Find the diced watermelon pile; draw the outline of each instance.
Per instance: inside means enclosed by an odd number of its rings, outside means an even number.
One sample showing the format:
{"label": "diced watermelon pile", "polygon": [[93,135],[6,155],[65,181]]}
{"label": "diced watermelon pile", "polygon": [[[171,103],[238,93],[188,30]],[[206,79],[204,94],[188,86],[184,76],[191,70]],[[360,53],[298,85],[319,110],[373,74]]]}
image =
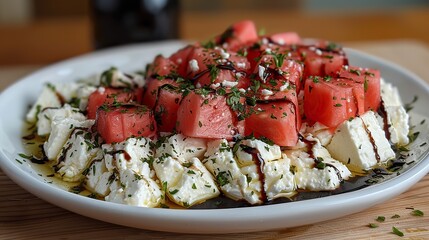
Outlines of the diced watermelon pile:
{"label": "diced watermelon pile", "polygon": [[[298,34],[294,32],[286,32],[263,36],[258,36],[255,24],[250,21],[243,21],[232,25],[227,30],[210,41],[186,46],[168,57],[158,55],[146,69],[146,80],[143,97],[138,91],[110,88],[95,92],[89,97],[88,116],[97,120],[97,128],[106,143],[120,141],[132,136],[152,137],[162,132],[178,132],[190,137],[214,139],[223,138],[230,140],[237,135],[260,137],[268,139],[281,146],[293,146],[297,143],[299,130],[303,121],[311,124],[319,122],[331,128],[335,128],[344,121],[362,114],[366,111],[378,109],[380,102],[380,75],[379,70],[349,66],[347,56],[338,45],[326,41],[302,42]],[[303,112],[298,108],[303,100]],[[298,96],[303,93],[304,97],[299,101]]]}

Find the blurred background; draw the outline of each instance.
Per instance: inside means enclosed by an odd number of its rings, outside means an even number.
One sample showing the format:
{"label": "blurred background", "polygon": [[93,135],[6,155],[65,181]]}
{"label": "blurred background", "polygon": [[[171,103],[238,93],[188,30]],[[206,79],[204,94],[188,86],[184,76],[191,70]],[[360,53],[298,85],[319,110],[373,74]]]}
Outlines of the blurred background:
{"label": "blurred background", "polygon": [[[397,40],[397,39],[418,41],[429,45],[429,1],[425,0],[326,0],[322,1],[318,0],[219,0],[215,1],[181,0],[174,1],[162,0],[135,0],[141,4],[146,4],[146,11],[155,11],[157,7],[166,6],[169,14],[162,25],[157,27],[157,32],[153,29],[144,29],[141,36],[132,36],[146,40],[154,40],[158,38],[176,38],[193,41],[205,40],[224,30],[233,22],[245,19],[253,19],[260,29],[265,29],[267,34],[284,31],[296,31],[303,37],[313,37],[322,38],[345,44],[363,41]],[[23,65],[43,65],[82,54],[113,43],[102,43],[99,38],[106,37],[103,32],[111,32],[111,38],[125,35],[115,32],[116,25],[102,15],[117,6],[119,1],[128,2],[132,0],[0,0],[0,66]],[[134,16],[123,20],[129,23],[135,21]],[[154,21],[149,19],[139,19],[139,21]]]}

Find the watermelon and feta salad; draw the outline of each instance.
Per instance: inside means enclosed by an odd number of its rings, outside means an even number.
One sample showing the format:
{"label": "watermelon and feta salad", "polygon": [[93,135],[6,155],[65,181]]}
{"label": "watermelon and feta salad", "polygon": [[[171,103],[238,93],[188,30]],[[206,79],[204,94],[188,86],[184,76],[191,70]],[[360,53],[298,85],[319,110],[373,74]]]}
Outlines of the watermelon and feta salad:
{"label": "watermelon and feta salad", "polygon": [[379,70],[350,65],[346,54],[340,46],[328,41],[303,41],[294,31],[260,36],[253,22],[243,21],[234,24],[221,34],[207,42],[188,45],[169,56],[158,55],[143,71],[136,73],[125,73],[113,66],[94,78],[79,82],[47,84],[26,116],[26,120],[34,125],[35,136],[42,140],[38,161],[50,165],[58,179],[74,183],[97,198],[112,202],[145,207],[163,207],[172,203],[187,208],[221,196],[253,205],[260,205],[282,197],[290,197],[302,191],[331,191],[340,187],[344,181],[366,173],[373,168],[386,167],[395,159],[395,151],[409,145],[409,117],[401,101],[397,88],[383,80]]}

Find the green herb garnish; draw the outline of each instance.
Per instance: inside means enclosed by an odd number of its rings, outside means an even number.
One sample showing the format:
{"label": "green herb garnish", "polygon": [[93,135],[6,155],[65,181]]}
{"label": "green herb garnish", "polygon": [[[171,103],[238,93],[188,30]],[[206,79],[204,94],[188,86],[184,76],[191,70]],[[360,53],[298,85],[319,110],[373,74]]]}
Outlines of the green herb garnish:
{"label": "green herb garnish", "polygon": [[411,213],[411,215],[416,216],[424,216],[424,213],[422,211],[418,210],[413,210]]}
{"label": "green herb garnish", "polygon": [[379,226],[378,225],[374,223],[370,223],[369,225],[368,223],[368,227],[373,228],[378,228]]}
{"label": "green herb garnish", "polygon": [[375,220],[378,222],[384,222],[385,221],[385,217],[383,216],[378,216]]}
{"label": "green herb garnish", "polygon": [[404,236],[404,233],[398,229],[396,227],[392,226],[392,233],[396,235],[401,237]]}

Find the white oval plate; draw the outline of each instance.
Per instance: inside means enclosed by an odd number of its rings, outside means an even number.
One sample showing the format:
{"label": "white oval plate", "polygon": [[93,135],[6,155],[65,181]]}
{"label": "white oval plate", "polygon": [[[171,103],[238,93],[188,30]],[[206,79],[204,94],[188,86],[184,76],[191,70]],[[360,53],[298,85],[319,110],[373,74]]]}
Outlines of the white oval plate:
{"label": "white oval plate", "polygon": [[[418,153],[419,162],[398,176],[386,181],[355,191],[314,199],[262,206],[225,209],[198,209],[186,210],[142,208],[111,203],[89,198],[71,193],[54,184],[48,184],[46,179],[40,176],[31,164],[24,162],[20,164],[17,160],[18,154],[24,152],[21,139],[23,120],[29,105],[33,103],[41,91],[44,82],[72,81],[98,73],[111,66],[116,66],[126,71],[141,69],[158,54],[168,55],[183,46],[183,42],[171,41],[157,43],[126,46],[93,53],[55,64],[28,76],[6,89],[0,96],[0,111],[2,115],[0,122],[0,164],[3,170],[13,181],[33,194],[53,204],[79,214],[104,221],[122,225],[153,230],[189,233],[226,233],[259,231],[299,226],[336,218],[360,211],[387,200],[404,192],[429,172],[429,159],[425,151]],[[404,102],[409,102],[416,94],[419,98],[412,112],[429,117],[425,104],[429,103],[429,86],[415,75],[396,65],[354,50],[347,49],[351,64],[380,69],[384,78],[398,86]],[[428,125],[425,125],[419,138],[429,135]]]}

